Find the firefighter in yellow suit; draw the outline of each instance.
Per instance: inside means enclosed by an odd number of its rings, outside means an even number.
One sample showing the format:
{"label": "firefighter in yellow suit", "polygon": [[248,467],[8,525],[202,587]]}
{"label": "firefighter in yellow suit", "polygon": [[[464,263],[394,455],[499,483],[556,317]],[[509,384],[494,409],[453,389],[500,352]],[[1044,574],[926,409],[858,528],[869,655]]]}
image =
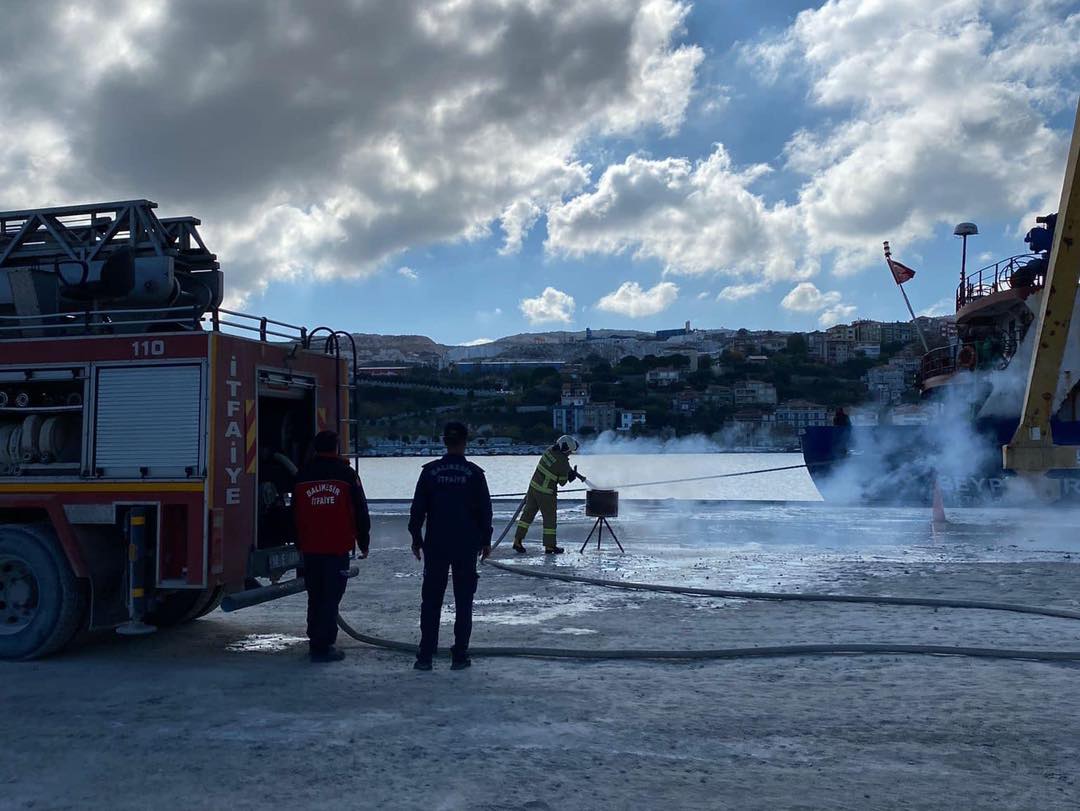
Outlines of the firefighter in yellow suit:
{"label": "firefighter in yellow suit", "polygon": [[543,454],[531,479],[524,507],[517,525],[513,547],[517,553],[527,553],[523,541],[537,512],[541,512],[543,525],[543,541],[545,554],[560,554],[565,551],[556,544],[557,504],[557,487],[583,477],[570,465],[569,456],[578,449],[578,442],[571,437],[563,435]]}

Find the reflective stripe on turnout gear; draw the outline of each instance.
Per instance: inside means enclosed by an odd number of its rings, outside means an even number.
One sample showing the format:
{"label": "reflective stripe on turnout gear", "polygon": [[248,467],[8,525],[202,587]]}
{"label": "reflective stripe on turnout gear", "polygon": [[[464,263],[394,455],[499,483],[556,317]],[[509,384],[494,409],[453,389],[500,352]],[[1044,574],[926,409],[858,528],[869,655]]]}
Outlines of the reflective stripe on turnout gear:
{"label": "reflective stripe on turnout gear", "polygon": [[560,466],[569,466],[567,461],[548,449],[539,460],[529,485],[530,490],[543,494],[550,495],[556,493],[556,485],[565,485],[569,480],[568,475],[556,469]]}

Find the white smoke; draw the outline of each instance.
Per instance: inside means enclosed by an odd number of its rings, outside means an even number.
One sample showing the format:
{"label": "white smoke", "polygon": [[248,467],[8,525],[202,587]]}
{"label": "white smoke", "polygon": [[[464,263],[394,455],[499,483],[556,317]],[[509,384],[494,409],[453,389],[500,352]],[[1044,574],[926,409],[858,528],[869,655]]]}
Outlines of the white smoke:
{"label": "white smoke", "polygon": [[[990,372],[987,379],[993,390],[979,412],[979,417],[1017,417],[1021,411],[1038,330],[1037,321],[1032,323],[1006,368]],[[1059,409],[1075,383],[1080,379],[1080,323],[1075,319],[1071,322],[1054,401],[1054,410]],[[1027,298],[1025,302],[1037,320],[1042,301],[1043,290]],[[1078,291],[1073,311],[1080,305],[1080,291]]]}
{"label": "white smoke", "polygon": [[583,454],[665,454],[688,453],[719,453],[727,449],[709,437],[703,434],[667,439],[644,437],[632,437],[607,429],[595,437],[582,442],[579,452]]}
{"label": "white smoke", "polygon": [[738,451],[765,451],[776,450],[776,438],[768,428],[759,426],[728,425],[711,435],[700,434],[669,438],[633,437],[610,430],[602,432],[595,437],[582,442],[580,452],[585,454],[666,454],[727,453]]}

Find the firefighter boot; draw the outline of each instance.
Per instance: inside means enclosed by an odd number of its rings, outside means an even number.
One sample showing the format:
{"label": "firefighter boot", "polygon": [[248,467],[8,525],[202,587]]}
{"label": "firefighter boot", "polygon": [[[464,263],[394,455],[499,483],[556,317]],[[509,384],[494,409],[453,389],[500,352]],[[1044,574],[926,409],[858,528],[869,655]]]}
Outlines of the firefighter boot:
{"label": "firefighter boot", "polygon": [[331,663],[341,661],[345,658],[345,652],[331,645],[327,650],[318,652],[310,652],[310,659],[312,663]]}
{"label": "firefighter boot", "polygon": [[551,547],[545,547],[545,554],[562,554],[566,551],[563,548],[556,545]]}

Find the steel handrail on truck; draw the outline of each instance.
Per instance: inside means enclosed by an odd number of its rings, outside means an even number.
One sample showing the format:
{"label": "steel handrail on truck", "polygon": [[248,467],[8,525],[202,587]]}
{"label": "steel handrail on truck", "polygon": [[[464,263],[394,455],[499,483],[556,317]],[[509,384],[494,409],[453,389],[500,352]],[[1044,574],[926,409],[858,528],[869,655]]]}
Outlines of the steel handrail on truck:
{"label": "steel handrail on truck", "polygon": [[205,313],[199,305],[176,307],[136,308],[128,307],[108,310],[94,309],[35,315],[0,316],[0,341],[24,337],[52,337],[90,335],[111,335],[116,327],[171,327],[181,330],[198,331],[207,328],[214,332],[236,331],[256,333],[260,341],[267,341],[272,337],[307,345],[309,332],[305,327],[264,317],[221,308]]}

